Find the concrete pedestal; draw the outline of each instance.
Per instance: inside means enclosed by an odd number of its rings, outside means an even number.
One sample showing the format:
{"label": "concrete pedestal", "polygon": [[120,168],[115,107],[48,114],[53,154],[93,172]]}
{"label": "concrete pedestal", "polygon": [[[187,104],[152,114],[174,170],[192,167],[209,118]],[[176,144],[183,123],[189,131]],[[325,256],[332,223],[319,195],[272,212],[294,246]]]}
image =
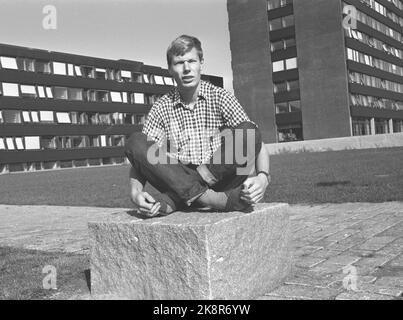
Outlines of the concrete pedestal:
{"label": "concrete pedestal", "polygon": [[288,204],[258,204],[252,213],[233,212],[229,213],[205,212],[176,212],[168,216],[142,220],[123,211],[105,221],[89,222],[89,228],[91,251],[91,294],[112,294],[131,299],[251,299],[266,293],[279,284],[291,269],[289,208]]}

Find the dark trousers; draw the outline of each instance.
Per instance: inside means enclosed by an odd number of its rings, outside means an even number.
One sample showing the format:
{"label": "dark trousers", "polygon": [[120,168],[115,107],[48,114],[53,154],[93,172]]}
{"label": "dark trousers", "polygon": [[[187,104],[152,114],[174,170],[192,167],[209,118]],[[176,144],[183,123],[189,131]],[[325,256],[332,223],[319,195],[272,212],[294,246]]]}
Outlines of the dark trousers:
{"label": "dark trousers", "polygon": [[138,178],[141,182],[147,181],[157,190],[170,196],[178,208],[183,208],[210,188],[216,191],[224,191],[238,187],[244,182],[253,169],[255,161],[261,149],[262,141],[259,129],[252,122],[243,122],[233,129],[226,128],[221,131],[221,145],[207,164],[200,166],[182,163],[178,161],[168,162],[150,160],[150,155],[155,155],[160,159],[169,159],[166,154],[166,147],[157,148],[154,142],[148,140],[146,135],[140,132],[133,133],[125,144],[125,153],[130,162],[140,176]]}

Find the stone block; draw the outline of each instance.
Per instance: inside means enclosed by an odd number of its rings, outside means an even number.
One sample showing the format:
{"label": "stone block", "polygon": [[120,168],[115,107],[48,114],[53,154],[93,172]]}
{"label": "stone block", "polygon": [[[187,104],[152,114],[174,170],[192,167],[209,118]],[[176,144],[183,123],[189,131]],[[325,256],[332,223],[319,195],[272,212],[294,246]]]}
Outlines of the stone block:
{"label": "stone block", "polygon": [[274,204],[258,204],[253,211],[248,213],[238,212],[223,213],[213,212],[176,212],[168,216],[149,219],[143,219],[125,212],[119,213],[105,220],[88,223],[90,239],[91,263],[91,294],[111,294],[132,299],[249,299],[261,296],[278,286],[291,270],[291,240],[289,216],[289,205],[281,203]]}

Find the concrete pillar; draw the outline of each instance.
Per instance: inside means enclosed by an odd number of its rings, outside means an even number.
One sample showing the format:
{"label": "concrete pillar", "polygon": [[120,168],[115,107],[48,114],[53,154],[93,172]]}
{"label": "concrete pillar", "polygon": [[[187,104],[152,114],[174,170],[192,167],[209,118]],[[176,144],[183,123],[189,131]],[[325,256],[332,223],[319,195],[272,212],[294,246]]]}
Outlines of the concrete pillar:
{"label": "concrete pillar", "polygon": [[394,133],[393,128],[393,119],[389,119],[388,123],[389,127],[389,133]]}
{"label": "concrete pillar", "polygon": [[375,135],[375,119],[373,118],[371,118],[370,123],[371,131],[371,135]]}

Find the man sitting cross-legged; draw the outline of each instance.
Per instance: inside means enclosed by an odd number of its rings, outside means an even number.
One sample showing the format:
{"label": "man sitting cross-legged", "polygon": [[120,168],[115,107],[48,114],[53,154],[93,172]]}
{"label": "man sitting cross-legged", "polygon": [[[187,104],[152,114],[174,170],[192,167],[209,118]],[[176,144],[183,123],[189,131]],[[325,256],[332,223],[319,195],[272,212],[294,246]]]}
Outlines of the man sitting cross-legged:
{"label": "man sitting cross-legged", "polygon": [[[262,142],[259,129],[248,117],[240,104],[232,94],[201,79],[201,71],[204,60],[200,41],[194,37],[183,35],[173,41],[167,51],[168,69],[178,85],[161,98],[152,106],[142,131],[134,133],[126,142],[125,152],[132,165],[130,173],[131,199],[137,208],[148,216],[164,215],[179,209],[202,207],[220,211],[244,210],[261,200],[270,180],[269,169],[269,156]],[[153,196],[142,190],[147,181],[161,192],[157,195]],[[256,167],[256,176],[250,176]]]}

